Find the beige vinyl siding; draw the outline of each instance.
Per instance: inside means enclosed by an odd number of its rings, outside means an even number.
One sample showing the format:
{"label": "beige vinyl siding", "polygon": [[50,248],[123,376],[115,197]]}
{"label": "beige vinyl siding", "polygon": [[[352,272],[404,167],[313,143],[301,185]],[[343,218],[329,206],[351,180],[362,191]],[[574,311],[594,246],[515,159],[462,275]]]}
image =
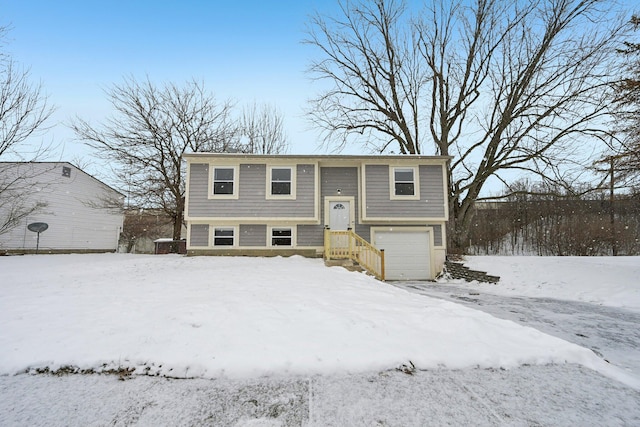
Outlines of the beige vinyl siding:
{"label": "beige vinyl siding", "polygon": [[264,224],[240,224],[239,241],[239,246],[252,247],[262,247],[267,246],[267,226]]}
{"label": "beige vinyl siding", "polygon": [[267,169],[266,164],[240,164],[237,177],[235,183],[238,187],[238,199],[209,199],[209,193],[209,164],[196,164],[190,164],[188,216],[192,218],[231,218],[235,217],[250,218],[314,218],[315,214],[315,166],[311,164],[301,164],[296,166],[296,200],[266,199],[267,179]]}
{"label": "beige vinyl siding", "polygon": [[390,200],[389,165],[365,165],[366,197],[366,218],[445,218],[443,183],[443,167],[439,165],[420,165],[418,171],[420,200]]}
{"label": "beige vinyl siding", "polygon": [[209,246],[209,224],[191,224],[190,242],[190,246],[195,246],[204,247]]}

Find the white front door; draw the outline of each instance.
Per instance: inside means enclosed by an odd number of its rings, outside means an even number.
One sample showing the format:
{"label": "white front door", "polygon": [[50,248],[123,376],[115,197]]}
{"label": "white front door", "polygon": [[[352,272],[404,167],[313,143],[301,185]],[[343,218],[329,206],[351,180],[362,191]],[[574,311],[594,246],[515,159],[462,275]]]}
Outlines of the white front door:
{"label": "white front door", "polygon": [[330,229],[335,231],[346,230],[350,227],[350,221],[351,215],[350,213],[351,205],[350,201],[329,201],[329,208],[330,211],[329,216],[329,225]]}

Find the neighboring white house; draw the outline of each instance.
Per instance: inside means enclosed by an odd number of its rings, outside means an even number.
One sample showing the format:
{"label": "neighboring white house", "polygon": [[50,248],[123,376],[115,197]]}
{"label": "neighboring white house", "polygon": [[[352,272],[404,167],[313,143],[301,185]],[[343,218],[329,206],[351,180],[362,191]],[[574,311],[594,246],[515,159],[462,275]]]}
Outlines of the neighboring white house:
{"label": "neighboring white house", "polygon": [[0,228],[0,252],[30,252],[36,249],[37,233],[30,231],[27,225],[38,222],[48,224],[48,229],[39,235],[39,252],[97,252],[116,251],[119,237],[123,226],[123,213],[124,195],[104,183],[67,162],[1,162],[0,167],[0,227],[13,217],[13,223],[4,229]]}

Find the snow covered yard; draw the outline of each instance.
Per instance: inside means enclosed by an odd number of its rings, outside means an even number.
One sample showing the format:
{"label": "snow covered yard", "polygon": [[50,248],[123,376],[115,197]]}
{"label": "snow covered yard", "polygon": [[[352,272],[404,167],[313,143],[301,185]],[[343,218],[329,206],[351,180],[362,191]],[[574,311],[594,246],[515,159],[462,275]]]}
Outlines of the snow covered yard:
{"label": "snow covered yard", "polygon": [[526,256],[472,256],[466,258],[465,265],[473,269],[482,270],[501,277],[500,282],[496,285],[485,283],[473,284],[473,288],[500,295],[560,299],[586,302],[640,311],[640,257],[548,257]]}
{"label": "snow covered yard", "polygon": [[[320,261],[300,258],[187,258],[176,256],[139,256],[112,254],[0,257],[0,425],[135,425],[335,426],[348,425],[636,425],[640,420],[640,394],[638,380],[601,360],[590,350],[460,305],[412,293],[336,267],[328,269]],[[12,375],[47,368],[54,370],[66,366],[94,371],[128,369],[161,377],[136,376],[125,382],[112,375]],[[505,278],[510,273],[501,271],[503,292],[526,292],[527,285]],[[420,370],[410,376],[392,369],[410,359]],[[530,264],[522,257],[522,265],[511,264],[514,277],[528,278],[516,272]],[[617,276],[619,284],[628,289],[633,277]],[[183,381],[163,377],[200,377]],[[458,284],[476,289],[478,284]]]}
{"label": "snow covered yard", "polygon": [[341,268],[326,268],[320,259],[282,258],[198,257],[101,254],[6,257],[0,259],[0,375],[65,367],[96,371],[130,369],[138,373],[173,377],[242,378],[278,374],[325,374],[387,370],[411,362],[419,369],[440,368],[513,368],[524,364],[577,363],[628,383],[632,381],[589,350],[526,327],[454,303],[412,294],[358,273],[351,273]]}

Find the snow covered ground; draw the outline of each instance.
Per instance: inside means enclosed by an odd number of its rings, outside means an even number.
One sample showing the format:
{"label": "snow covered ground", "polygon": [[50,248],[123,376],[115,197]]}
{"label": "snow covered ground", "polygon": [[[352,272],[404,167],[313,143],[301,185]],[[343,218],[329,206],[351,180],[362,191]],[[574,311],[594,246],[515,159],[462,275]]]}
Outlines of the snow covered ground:
{"label": "snow covered ground", "polygon": [[442,369],[419,371],[412,375],[391,371],[356,374],[271,377],[239,379],[207,379],[173,380],[164,378],[139,376],[123,381],[109,375],[24,375],[0,377],[0,425],[5,426],[217,426],[275,427],[282,426],[344,427],[503,426],[640,426],[640,393],[578,365],[562,365],[528,366],[506,370],[469,369],[453,370]]}
{"label": "snow covered ground", "polygon": [[180,377],[251,377],[274,374],[321,374],[383,370],[412,363],[418,368],[511,368],[525,364],[577,363],[629,383],[628,379],[589,350],[534,330],[454,303],[416,295],[341,268],[326,268],[320,259],[284,258],[200,257],[103,254],[6,257],[2,259],[2,284],[0,288],[0,375],[46,369],[57,370],[65,366],[92,371],[134,369],[136,373]]}
{"label": "snow covered ground", "polygon": [[[606,362],[586,348],[454,303],[409,292],[336,267],[327,269],[321,261],[301,258],[224,258],[106,254],[0,257],[0,425],[170,425],[174,424],[243,425],[403,425],[448,424],[570,425],[581,424],[631,425],[640,422],[639,379]],[[503,276],[499,285],[454,284],[498,293],[565,298],[638,308],[638,258],[600,260],[591,274],[587,270],[593,259],[557,258],[574,263],[566,267],[552,258],[526,258],[472,257],[470,265]],[[200,377],[189,381],[142,377],[122,382],[116,376],[86,375],[66,377],[13,374],[47,368],[53,370],[67,366],[95,371],[125,369],[171,377]],[[420,370],[408,376],[392,369],[410,361]],[[617,297],[608,298],[613,283]]]}
{"label": "snow covered ground", "polygon": [[484,271],[502,278],[497,285],[483,283],[471,286],[486,292],[502,295],[515,296],[542,297],[586,302],[640,311],[640,257],[547,257],[525,256],[466,256],[465,265],[473,269]]}

